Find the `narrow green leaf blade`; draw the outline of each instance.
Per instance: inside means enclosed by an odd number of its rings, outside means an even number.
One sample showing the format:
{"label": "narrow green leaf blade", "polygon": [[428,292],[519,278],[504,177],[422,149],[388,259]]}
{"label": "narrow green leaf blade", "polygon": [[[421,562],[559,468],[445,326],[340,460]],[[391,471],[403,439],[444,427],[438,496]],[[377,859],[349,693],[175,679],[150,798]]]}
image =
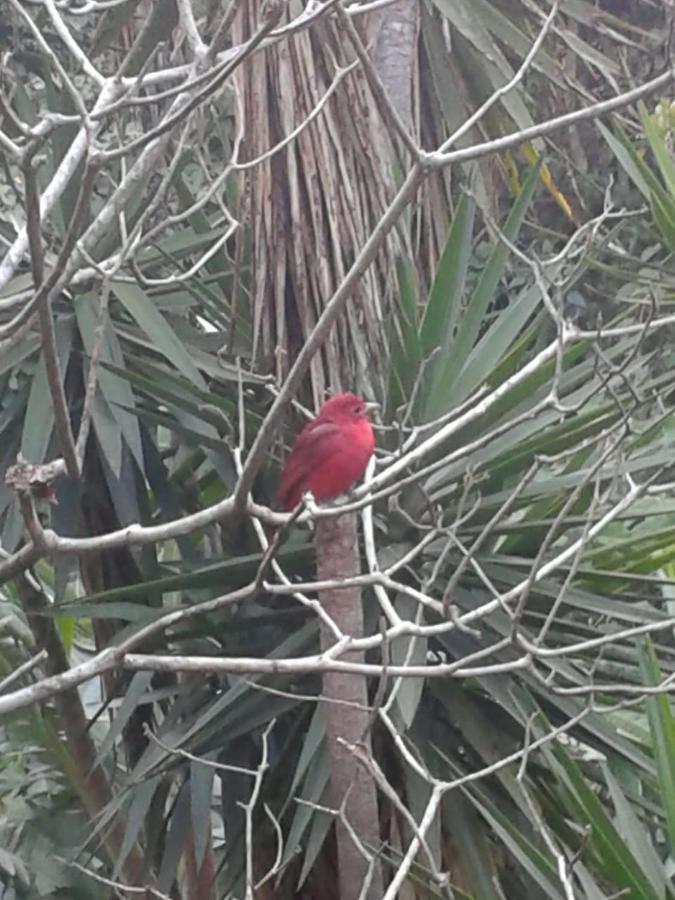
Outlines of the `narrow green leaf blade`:
{"label": "narrow green leaf blade", "polygon": [[457,207],[448,237],[425,308],[420,330],[420,342],[422,352],[426,358],[437,347],[443,348],[449,345],[460,311],[460,307],[467,269],[470,257],[471,243],[475,214],[475,201],[463,193]]}
{"label": "narrow green leaf blade", "polygon": [[177,369],[194,384],[203,389],[206,384],[201,374],[195,365],[190,354],[184,346],[167,320],[157,309],[151,298],[137,285],[121,282],[113,282],[111,286],[113,291],[132,317],[151,340],[156,351],[160,353]]}
{"label": "narrow green leaf blade", "polygon": [[[434,415],[443,411],[456,401],[453,388],[455,379],[461,371],[472,351],[489,305],[494,299],[498,284],[503,275],[510,252],[505,243],[497,238],[494,248],[473,292],[451,344],[451,351],[444,358],[441,373],[434,388],[433,407],[427,409],[428,415]],[[521,191],[512,208],[503,227],[504,236],[511,242],[515,240],[537,186],[539,174],[539,167],[532,167]],[[500,360],[492,358],[493,367]]]}
{"label": "narrow green leaf blade", "polygon": [[[661,796],[666,815],[666,821],[670,842],[671,854],[675,854],[675,720],[671,709],[669,694],[663,693],[647,697],[646,703],[647,711],[653,743],[653,750],[656,762]],[[640,667],[644,685],[657,686],[662,680],[660,666],[651,641],[648,637],[639,646]]]}

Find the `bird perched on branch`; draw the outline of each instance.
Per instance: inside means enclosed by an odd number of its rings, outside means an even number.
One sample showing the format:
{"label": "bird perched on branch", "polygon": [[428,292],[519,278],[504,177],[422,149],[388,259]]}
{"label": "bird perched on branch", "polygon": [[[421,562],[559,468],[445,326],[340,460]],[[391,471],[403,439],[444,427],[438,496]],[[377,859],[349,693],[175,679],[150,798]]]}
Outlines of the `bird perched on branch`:
{"label": "bird perched on branch", "polygon": [[317,501],[326,501],[345,493],[361,478],[374,451],[375,440],[369,414],[379,404],[367,402],[351,393],[333,395],[323,404],[317,417],[305,426],[296,439],[282,472],[277,497],[277,504],[282,510],[290,511],[298,504],[304,492],[311,491]]}

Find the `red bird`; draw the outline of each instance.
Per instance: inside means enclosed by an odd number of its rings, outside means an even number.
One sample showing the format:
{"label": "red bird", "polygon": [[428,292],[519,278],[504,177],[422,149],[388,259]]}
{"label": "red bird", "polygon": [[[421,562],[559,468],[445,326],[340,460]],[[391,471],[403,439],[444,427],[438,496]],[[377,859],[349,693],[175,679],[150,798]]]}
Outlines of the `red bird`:
{"label": "red bird", "polygon": [[350,393],[334,395],[324,403],[317,417],[306,425],[297,437],[282,472],[277,497],[277,504],[284,510],[291,511],[299,502],[304,492],[311,491],[317,501],[325,501],[343,494],[362,477],[375,446],[374,434],[368,415],[378,404],[365,402],[362,398]]}

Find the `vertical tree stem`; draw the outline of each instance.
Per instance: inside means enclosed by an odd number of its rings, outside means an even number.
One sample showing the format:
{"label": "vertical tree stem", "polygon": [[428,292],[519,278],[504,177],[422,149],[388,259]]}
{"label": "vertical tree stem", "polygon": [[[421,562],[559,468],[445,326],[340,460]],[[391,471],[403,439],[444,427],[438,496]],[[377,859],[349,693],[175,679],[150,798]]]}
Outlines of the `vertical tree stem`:
{"label": "vertical tree stem", "polygon": [[[338,738],[351,745],[364,740],[369,750],[369,720],[366,676],[337,672],[323,674],[323,696],[330,700],[326,705],[327,731],[331,773],[331,801],[334,808],[343,810],[336,823],[340,891],[340,900],[355,900],[359,898],[371,864],[354,840],[345,824],[345,819],[363,846],[373,855],[381,844],[376,787],[369,772],[357,763],[347,747]],[[315,536],[318,575],[321,580],[344,578],[359,574],[360,564],[356,515],[351,513],[337,517],[317,520]],[[321,592],[320,599],[325,610],[344,634],[356,637],[363,636],[363,615],[360,590],[357,586],[344,589],[331,589]],[[368,900],[380,900],[383,893],[380,863],[375,860],[370,877]],[[334,642],[334,637],[326,626],[322,626],[321,639],[323,650],[328,649]],[[361,662],[364,654],[354,652],[343,657],[353,662]]]}

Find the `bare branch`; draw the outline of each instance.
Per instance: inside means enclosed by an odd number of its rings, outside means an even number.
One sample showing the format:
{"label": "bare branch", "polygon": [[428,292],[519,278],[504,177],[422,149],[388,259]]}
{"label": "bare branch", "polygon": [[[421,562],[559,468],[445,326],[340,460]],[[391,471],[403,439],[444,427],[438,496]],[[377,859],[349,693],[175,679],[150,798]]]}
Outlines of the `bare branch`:
{"label": "bare branch", "polygon": [[267,726],[262,735],[262,751],[260,761],[256,773],[249,801],[243,805],[245,816],[246,877],[246,885],[245,900],[253,900],[255,883],[254,877],[253,854],[254,845],[253,834],[253,816],[260,794],[263,779],[269,767],[268,759],[269,753],[268,742],[269,736],[276,723],[276,719],[272,719]]}
{"label": "bare branch", "polygon": [[424,164],[431,167],[441,167],[454,163],[478,159],[507,150],[533,140],[586,121],[597,119],[604,115],[630,105],[640,99],[669,85],[675,76],[675,69],[671,69],[637,87],[608,99],[529,127],[518,132],[466,148],[448,152],[436,151],[425,155]]}
{"label": "bare branch", "polygon": [[31,262],[35,287],[40,300],[37,304],[37,310],[42,340],[42,350],[52,402],[56,429],[67,472],[73,478],[79,478],[79,468],[64,389],[60,364],[56,347],[56,338],[52,314],[49,289],[41,290],[44,282],[44,257],[41,234],[40,206],[36,175],[33,166],[31,153],[25,160],[23,168],[26,190],[26,204],[28,236],[31,253]]}

